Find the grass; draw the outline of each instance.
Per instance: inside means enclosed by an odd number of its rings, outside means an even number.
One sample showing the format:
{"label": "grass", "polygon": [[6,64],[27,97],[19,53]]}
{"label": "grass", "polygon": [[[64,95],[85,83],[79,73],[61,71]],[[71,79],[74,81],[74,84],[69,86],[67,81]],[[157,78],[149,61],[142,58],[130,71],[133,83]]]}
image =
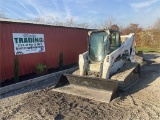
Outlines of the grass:
{"label": "grass", "polygon": [[144,53],[149,52],[160,52],[160,49],[156,48],[152,48],[144,47],[136,47],[136,52],[141,51],[146,52]]}

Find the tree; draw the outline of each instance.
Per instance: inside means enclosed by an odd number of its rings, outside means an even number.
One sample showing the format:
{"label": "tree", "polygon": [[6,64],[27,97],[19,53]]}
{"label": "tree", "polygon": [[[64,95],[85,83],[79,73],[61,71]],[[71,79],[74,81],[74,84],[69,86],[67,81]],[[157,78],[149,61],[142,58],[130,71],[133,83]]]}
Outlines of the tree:
{"label": "tree", "polygon": [[160,48],[160,18],[155,21],[156,22],[152,25],[153,26],[149,28],[144,30],[140,33],[140,42],[142,47],[149,47],[156,48]]}
{"label": "tree", "polygon": [[153,41],[152,42],[154,46],[154,47],[159,48],[160,48],[160,18],[158,18],[153,25],[152,30],[153,35],[152,33],[153,39]]}
{"label": "tree", "polygon": [[159,29],[160,31],[160,18],[158,18],[155,22],[153,26],[154,29]]}
{"label": "tree", "polygon": [[114,24],[115,18],[114,17],[108,17],[105,22],[105,26],[108,28],[112,28],[110,27]]}
{"label": "tree", "polygon": [[42,17],[38,17],[40,16],[36,17],[32,20],[32,21],[45,24],[49,24],[57,26],[64,26],[64,22],[60,21],[61,20],[57,17],[50,16]]}
{"label": "tree", "polygon": [[33,19],[34,22],[43,23],[45,22],[44,18],[40,17],[37,17]]}
{"label": "tree", "polygon": [[118,30],[119,32],[119,28],[117,24],[114,24],[113,26],[112,24],[110,28],[114,30]]}
{"label": "tree", "polygon": [[89,27],[89,24],[87,23],[79,23],[81,24],[76,23],[73,17],[69,18],[65,21],[66,20],[61,21],[58,17],[48,16],[44,17],[37,17],[32,20],[32,21],[45,24],[49,24],[57,26],[61,26],[72,27],[87,28]]}
{"label": "tree", "polygon": [[134,33],[136,34],[142,31],[142,28],[138,26],[140,25],[138,24],[130,23],[132,24],[129,25],[125,28],[123,28],[122,33],[122,34],[126,34],[125,35],[127,34]]}
{"label": "tree", "polygon": [[61,21],[57,16],[52,23],[52,25],[60,26],[64,26],[65,23]]}
{"label": "tree", "polygon": [[100,23],[95,24],[94,23],[93,28],[100,29],[105,29],[103,28],[107,29],[112,27],[111,26],[115,24],[115,18],[113,17],[107,17],[106,20]]}
{"label": "tree", "polygon": [[5,11],[0,10],[0,18],[6,18],[6,16],[4,12]]}
{"label": "tree", "polygon": [[64,26],[71,27],[75,27],[76,23],[75,24],[74,18],[70,17],[72,18],[67,19],[67,20],[64,24],[66,25]]}
{"label": "tree", "polygon": [[132,23],[125,28],[123,28],[123,30],[121,32],[122,35],[127,35],[131,33],[134,33],[136,37],[136,45],[139,46],[140,46],[140,34],[142,30],[142,28],[138,26],[140,25],[138,24]]}

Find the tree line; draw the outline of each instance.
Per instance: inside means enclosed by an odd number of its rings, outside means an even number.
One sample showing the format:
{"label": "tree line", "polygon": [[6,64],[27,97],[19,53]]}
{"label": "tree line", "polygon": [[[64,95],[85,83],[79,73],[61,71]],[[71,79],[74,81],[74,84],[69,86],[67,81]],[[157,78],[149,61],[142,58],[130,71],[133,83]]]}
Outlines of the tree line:
{"label": "tree line", "polygon": [[156,48],[160,48],[160,18],[158,18],[152,26],[145,29],[139,26],[139,24],[134,24],[132,23],[126,27],[122,29],[121,33],[125,35],[125,34],[134,33],[135,33],[136,39],[136,46],[139,47],[147,47]]}
{"label": "tree line", "polygon": [[[152,26],[144,29],[139,24],[135,23],[130,23],[128,26],[124,27],[121,25],[117,23],[115,23],[115,18],[113,17],[108,17],[106,20],[106,21],[96,24],[92,25],[88,23],[77,23],[73,17],[71,17],[65,20],[62,20],[57,17],[49,16],[45,17],[36,17],[30,20],[31,21],[40,23],[53,25],[58,26],[73,27],[84,28],[89,29],[87,28],[93,29],[97,29],[108,28],[115,29],[120,31],[121,35],[127,35],[131,33],[135,33],[136,39],[136,45],[139,47],[147,47],[160,48],[160,18],[158,18]],[[0,11],[0,18],[6,18],[6,16],[4,12],[2,11]]]}

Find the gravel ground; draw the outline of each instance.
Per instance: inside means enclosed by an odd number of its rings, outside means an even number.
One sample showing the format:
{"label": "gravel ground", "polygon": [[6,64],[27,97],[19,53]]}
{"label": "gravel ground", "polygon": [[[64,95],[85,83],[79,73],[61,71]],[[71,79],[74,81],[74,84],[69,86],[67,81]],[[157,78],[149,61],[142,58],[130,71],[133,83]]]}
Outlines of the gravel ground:
{"label": "gravel ground", "polygon": [[46,88],[47,87],[48,87],[53,85],[57,82],[52,80],[54,79],[50,79],[36,83],[33,84],[29,86],[23,87],[25,88],[20,89],[7,93],[0,96],[0,99],[12,96],[22,94],[28,92],[37,90]]}
{"label": "gravel ground", "polygon": [[5,95],[1,96],[0,103],[0,119],[5,120],[44,120],[62,119],[66,120],[77,119],[96,119],[94,120],[101,119],[117,119],[124,119],[122,120],[131,119],[143,119],[147,120],[151,119],[156,120],[160,119],[160,60],[160,53],[148,53],[144,55],[145,59],[150,60],[150,64],[147,64],[142,67],[142,71],[140,81],[132,87],[126,92],[121,93],[120,96],[108,104],[95,101],[83,98],[56,92],[51,90],[51,88],[44,88],[48,86],[46,83],[37,84],[31,85],[33,86],[26,87],[20,90],[14,91]]}

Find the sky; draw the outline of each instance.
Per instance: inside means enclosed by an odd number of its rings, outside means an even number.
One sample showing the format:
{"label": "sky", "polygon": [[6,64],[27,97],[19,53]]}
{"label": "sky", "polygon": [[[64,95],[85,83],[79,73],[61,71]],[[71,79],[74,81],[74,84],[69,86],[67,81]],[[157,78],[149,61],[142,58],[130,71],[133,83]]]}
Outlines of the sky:
{"label": "sky", "polygon": [[150,27],[159,17],[160,19],[160,0],[0,0],[0,10],[4,12],[7,18],[18,19],[29,20],[33,19],[37,17],[44,17],[51,16],[56,18],[56,17],[63,21],[69,19],[69,18],[73,18],[75,22],[80,23],[88,23],[92,25],[97,24],[103,23],[105,22],[107,18],[112,18],[113,22],[114,23],[125,26],[129,25],[130,23],[134,23],[138,24],[142,27],[145,28]]}

